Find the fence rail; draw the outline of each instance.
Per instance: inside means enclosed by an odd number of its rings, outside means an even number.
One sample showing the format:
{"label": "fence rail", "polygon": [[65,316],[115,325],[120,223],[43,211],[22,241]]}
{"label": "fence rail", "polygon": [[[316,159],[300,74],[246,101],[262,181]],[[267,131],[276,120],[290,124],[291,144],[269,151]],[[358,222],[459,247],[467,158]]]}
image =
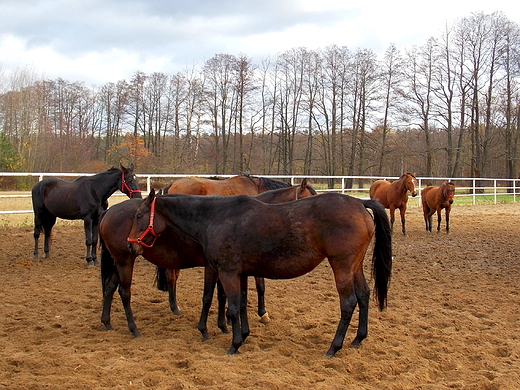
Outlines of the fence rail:
{"label": "fence rail", "polygon": [[[477,204],[478,197],[485,196],[493,198],[493,203],[498,203],[499,197],[503,195],[511,195],[513,203],[517,201],[516,197],[520,195],[520,179],[488,178],[457,178],[435,177],[417,177],[419,195],[421,189],[429,185],[438,185],[447,180],[453,180],[456,185],[456,197],[471,197],[473,204]],[[258,175],[263,177],[276,179],[289,182],[293,185],[298,184],[305,178],[309,179],[317,192],[340,192],[367,199],[369,186],[373,181],[381,179],[395,180],[399,177],[388,176],[384,177],[376,176],[354,176],[300,175]],[[80,176],[90,176],[94,173],[34,173],[0,172],[0,181],[4,178],[34,178],[36,183],[46,177],[53,176],[65,178],[76,178]],[[175,179],[196,175],[184,174],[138,174],[138,178],[146,181],[146,194],[153,188],[157,188]],[[30,198],[30,191],[7,191],[0,192],[0,206],[3,199],[16,198]],[[0,214],[11,214],[32,213],[32,209],[10,210],[0,210]],[[236,175],[201,174],[197,177],[231,177]],[[112,196],[123,196],[123,193],[117,193]]]}

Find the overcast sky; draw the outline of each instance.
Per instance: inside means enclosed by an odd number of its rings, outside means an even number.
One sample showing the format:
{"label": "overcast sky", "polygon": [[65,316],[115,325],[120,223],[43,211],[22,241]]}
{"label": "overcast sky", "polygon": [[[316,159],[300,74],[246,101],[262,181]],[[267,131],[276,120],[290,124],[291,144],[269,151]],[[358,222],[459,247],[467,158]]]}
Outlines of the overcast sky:
{"label": "overcast sky", "polygon": [[428,37],[439,36],[446,24],[451,24],[461,17],[468,17],[474,12],[490,13],[501,10],[510,20],[520,24],[520,2],[516,0],[437,0],[426,2],[406,0],[359,0],[355,2],[348,0],[66,0],[0,0],[0,75],[7,79],[14,70],[27,69],[39,76],[49,79],[62,78],[69,81],[82,81],[89,85],[98,85],[130,78],[138,70],[148,73],[161,72],[172,74],[201,63],[219,53],[249,56],[256,64],[261,59],[297,47],[317,49],[331,45],[346,46],[352,51],[361,48],[371,49],[380,56],[392,42],[400,51],[424,43]]}

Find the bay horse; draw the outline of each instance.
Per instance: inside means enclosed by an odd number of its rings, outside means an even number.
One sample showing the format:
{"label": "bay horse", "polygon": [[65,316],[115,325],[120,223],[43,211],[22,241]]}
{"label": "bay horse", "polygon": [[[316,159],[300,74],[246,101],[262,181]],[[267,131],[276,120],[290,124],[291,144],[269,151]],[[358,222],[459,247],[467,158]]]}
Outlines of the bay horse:
{"label": "bay horse", "polygon": [[90,176],[82,176],[72,182],[55,177],[48,177],[38,182],[32,189],[32,201],[34,213],[34,259],[39,259],[38,244],[40,233],[44,231],[44,252],[47,259],[50,255],[51,233],[57,218],[72,220],[83,219],[84,223],[86,250],[86,259],[87,265],[97,264],[98,223],[99,215],[108,205],[108,198],[118,189],[129,197],[142,198],[137,179],[133,171],[133,163],[130,168],[126,168],[122,165],[118,168],[113,167],[103,172]]}
{"label": "bay horse", "polygon": [[417,180],[414,174],[408,173],[404,173],[399,179],[391,183],[386,180],[377,180],[371,185],[369,193],[371,199],[377,199],[385,208],[390,210],[390,220],[392,231],[395,220],[395,210],[399,208],[402,227],[402,233],[406,235],[405,215],[408,201],[408,190],[413,197],[417,196],[416,185],[417,187]]}
{"label": "bay horse", "polygon": [[[290,184],[275,179],[253,176],[249,174],[242,174],[228,178],[212,177],[208,178],[194,177],[185,177],[172,182],[169,186],[165,188],[164,192],[168,194],[179,193],[193,195],[220,195],[224,196],[243,195],[249,195],[253,196],[267,191],[282,188],[291,188]],[[158,289],[162,291],[168,291],[170,307],[172,311],[175,315],[180,315],[180,311],[178,305],[176,297],[176,284],[181,270],[175,269],[165,269],[157,266],[156,275],[156,284]],[[259,296],[259,300],[264,297],[259,294],[265,290],[265,281],[261,278],[255,278],[256,285]],[[266,314],[265,307],[259,308],[260,316],[264,317],[264,321],[268,321],[268,317]],[[309,187],[310,192],[315,190],[311,187]],[[275,194],[276,198],[280,197],[280,194]]]}
{"label": "bay horse", "polygon": [[441,210],[445,208],[446,229],[446,233],[449,233],[449,217],[454,198],[455,190],[455,184],[449,180],[438,186],[429,186],[424,188],[421,192],[421,198],[424,218],[426,226],[426,231],[432,232],[432,215],[437,211],[437,232],[440,232],[440,227],[442,218],[441,215]]}
{"label": "bay horse", "polygon": [[227,178],[223,178],[213,177],[209,178],[195,177],[185,177],[172,182],[165,190],[166,193],[171,194],[178,193],[196,195],[222,195],[226,196],[239,195],[256,195],[265,191],[281,188],[289,187],[290,185],[281,181],[273,179],[255,176],[248,174],[243,174]]}
{"label": "bay horse", "polygon": [[368,334],[368,315],[370,291],[363,272],[363,259],[374,234],[376,238],[373,248],[372,269],[375,285],[374,292],[380,311],[385,308],[392,264],[391,229],[386,211],[377,200],[364,200],[337,193],[326,193],[292,202],[277,204],[266,204],[252,197],[242,196],[229,197],[176,195],[156,197],[152,190],[136,212],[128,240],[129,247],[136,253],[141,253],[170,228],[187,234],[201,245],[210,268],[217,271],[228,301],[227,313],[232,323],[232,342],[227,354],[235,354],[249,334],[247,311],[247,276],[253,276],[277,279],[288,279],[306,274],[327,258],[333,272],[339,297],[341,315],[335,335],[327,354],[332,357],[341,348],[355,308],[359,304],[359,322],[356,336],[350,345],[358,347]]}
{"label": "bay horse", "polygon": [[[136,337],[141,335],[136,325],[130,305],[132,277],[134,264],[137,254],[130,252],[126,241],[133,223],[134,216],[142,201],[131,199],[114,205],[104,212],[100,224],[101,252],[101,273],[103,292],[103,306],[101,320],[107,330],[112,330],[110,318],[111,305],[115,291],[119,288],[119,292],[125,312],[129,330]],[[204,339],[209,339],[209,334],[207,330],[207,319],[213,296],[217,275],[213,269],[207,265],[201,245],[185,234],[168,229],[157,239],[153,246],[143,248],[142,254],[145,259],[163,269],[181,269],[201,266],[205,267],[203,302],[198,328]],[[254,197],[260,201],[270,203],[288,202],[317,194],[305,178],[300,185],[264,192]],[[227,333],[225,314],[225,295],[219,288],[218,325],[222,332]],[[260,288],[257,282],[258,300],[258,316],[265,318],[266,313],[264,300],[265,286],[262,278]]]}

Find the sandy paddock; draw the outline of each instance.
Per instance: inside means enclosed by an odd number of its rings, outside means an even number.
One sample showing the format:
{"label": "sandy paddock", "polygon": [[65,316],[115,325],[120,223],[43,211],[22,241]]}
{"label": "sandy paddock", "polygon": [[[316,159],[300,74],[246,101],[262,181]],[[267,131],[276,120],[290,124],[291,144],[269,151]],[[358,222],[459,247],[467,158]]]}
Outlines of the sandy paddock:
{"label": "sandy paddock", "polygon": [[[517,389],[520,383],[520,246],[519,229],[520,204],[480,206],[455,206],[452,212],[452,231],[449,235],[425,232],[420,208],[409,208],[407,222],[408,236],[401,236],[399,222],[394,237],[394,266],[387,311],[378,312],[372,300],[369,322],[369,335],[360,349],[343,348],[333,359],[325,357],[339,319],[339,306],[331,272],[326,262],[306,276],[288,281],[267,281],[266,302],[272,321],[265,325],[258,322],[255,310],[256,302],[254,291],[250,292],[250,316],[251,334],[236,356],[225,355],[232,336],[219,333],[214,309],[209,322],[212,338],[204,343],[196,327],[201,304],[202,269],[181,271],[178,296],[183,315],[176,318],[169,310],[166,294],[155,289],[152,283],[154,267],[141,257],[136,264],[133,291],[133,309],[143,337],[135,339],[128,332],[119,296],[115,297],[112,312],[114,331],[106,332],[100,322],[101,294],[99,267],[87,268],[84,263],[84,240],[81,226],[56,226],[54,234],[53,257],[36,264],[32,262],[32,228],[0,228],[0,387],[8,389],[91,389],[116,388],[193,389],[197,388],[232,389],[254,388],[277,389]],[[345,341],[354,338],[357,313]],[[368,256],[364,267],[370,280]]]}

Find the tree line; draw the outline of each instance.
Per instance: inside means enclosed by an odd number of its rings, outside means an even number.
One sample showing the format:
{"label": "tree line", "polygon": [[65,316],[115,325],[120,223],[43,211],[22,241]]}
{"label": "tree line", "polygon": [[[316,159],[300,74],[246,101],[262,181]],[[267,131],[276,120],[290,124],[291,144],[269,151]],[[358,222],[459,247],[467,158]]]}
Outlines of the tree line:
{"label": "tree line", "polygon": [[476,13],[447,25],[439,36],[431,37],[421,45],[401,50],[391,44],[380,59],[371,49],[352,50],[334,45],[317,50],[294,48],[255,64],[247,55],[217,54],[202,64],[174,74],[136,72],[131,78],[98,86],[87,86],[81,82],[39,79],[23,69],[11,75],[9,80],[0,79],[0,126],[1,170],[94,172],[119,163],[136,162],[137,172],[158,173],[196,173],[237,174],[245,171],[260,174],[359,175],[396,176],[407,170],[423,176],[514,178],[518,176],[518,149],[520,133],[520,28],[501,12],[490,14]]}

